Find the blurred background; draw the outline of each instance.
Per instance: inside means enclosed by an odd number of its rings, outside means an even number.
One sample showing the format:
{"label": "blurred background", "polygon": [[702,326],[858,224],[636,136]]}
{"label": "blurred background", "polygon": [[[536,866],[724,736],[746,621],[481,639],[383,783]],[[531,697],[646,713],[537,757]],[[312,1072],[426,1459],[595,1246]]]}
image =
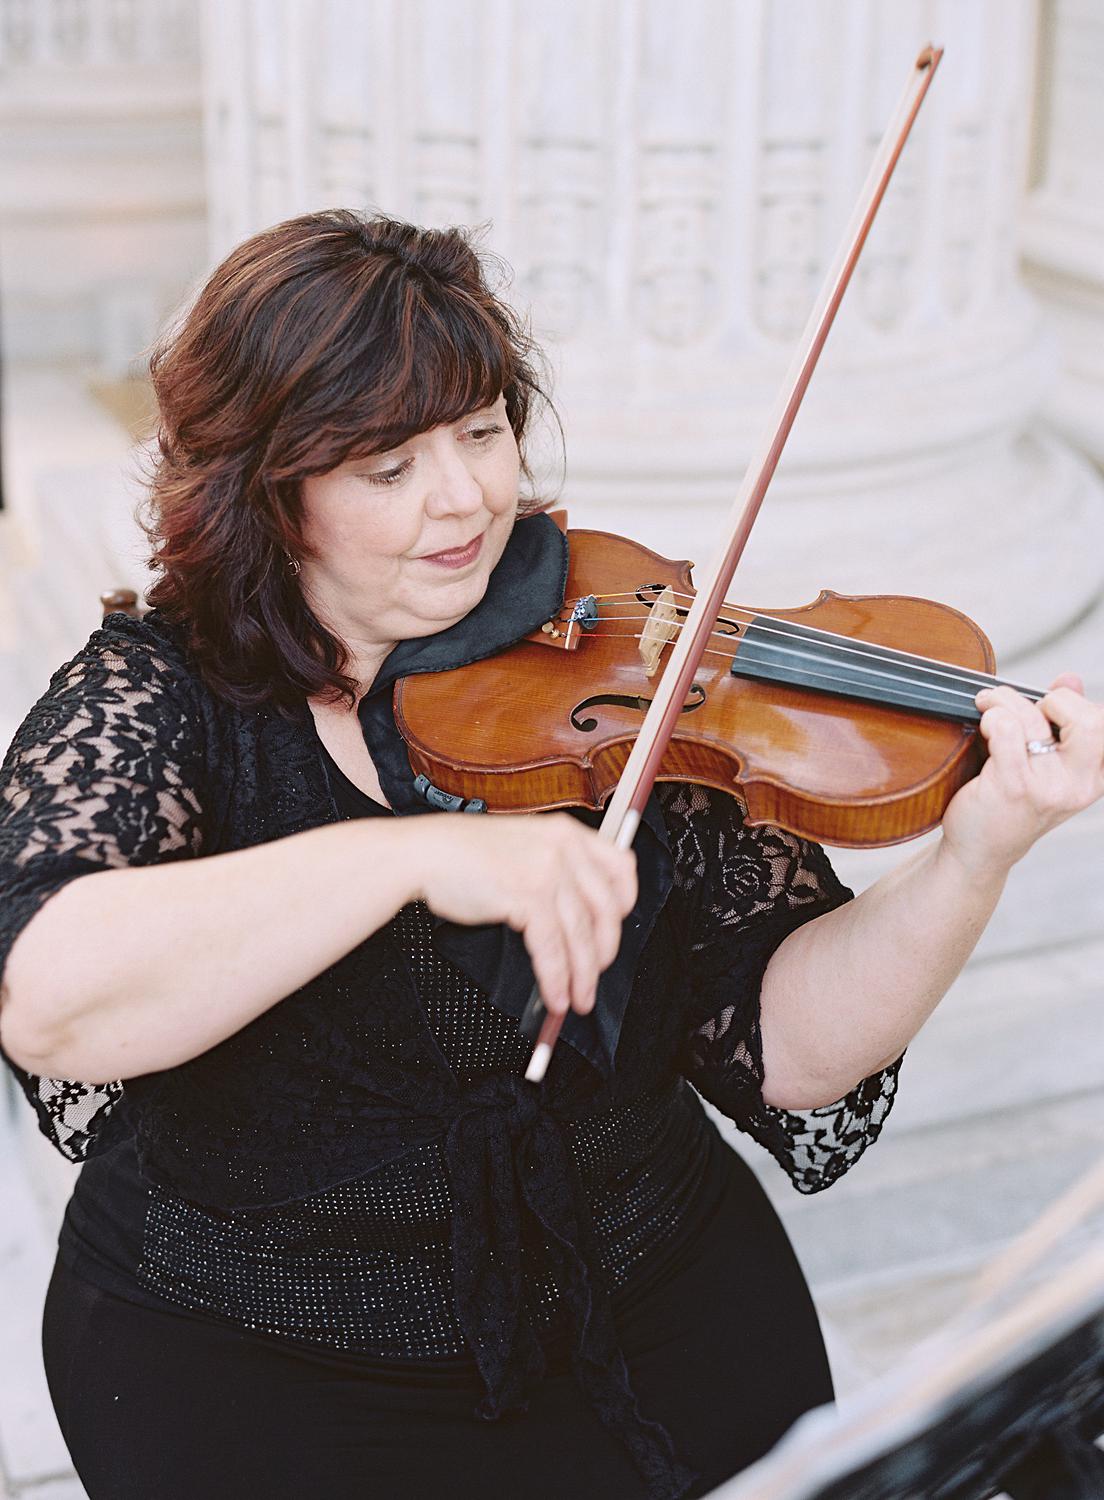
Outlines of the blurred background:
{"label": "blurred background", "polygon": [[[95,628],[103,589],[145,585],[142,538],[132,518],[154,416],[144,373],[150,343],[217,260],[247,233],[304,209],[373,206],[420,223],[477,225],[550,359],[567,463],[547,430],[537,445],[539,483],[567,503],[572,523],[626,532],[665,554],[706,562],[885,124],[921,46],[933,40],[947,51],[898,169],[738,575],[732,597],[763,606],[801,605],[821,591],[923,594],[966,610],[992,637],[1007,675],[1038,685],[1071,668],[1104,698],[1104,13],[1098,0],[628,0],[0,0],[0,366],[3,418],[0,529],[0,733],[5,744],[52,672]],[[1015,872],[1005,901],[962,979],[912,1049],[884,1141],[827,1196],[799,1199],[767,1160],[755,1161],[787,1222],[818,1298],[841,1390],[868,1381],[962,1302],[975,1270],[1099,1155],[1104,1139],[1104,808],[1053,833]],[[0,1494],[79,1500],[41,1376],[37,1330],[56,1229],[75,1171],[35,1135],[30,1111],[9,1089],[0,1109],[0,1331]],[[861,888],[903,854],[838,852],[842,876]]]}

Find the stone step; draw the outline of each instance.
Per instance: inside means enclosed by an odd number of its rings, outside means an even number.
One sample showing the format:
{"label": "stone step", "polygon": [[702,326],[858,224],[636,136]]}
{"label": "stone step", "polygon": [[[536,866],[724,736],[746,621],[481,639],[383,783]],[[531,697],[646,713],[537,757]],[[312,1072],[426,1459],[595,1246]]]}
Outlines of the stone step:
{"label": "stone step", "polygon": [[825,1290],[884,1277],[896,1280],[925,1268],[965,1265],[984,1259],[1031,1223],[1043,1208],[1097,1162],[1104,1147],[1104,1086],[1090,1094],[895,1135],[890,1128],[854,1169],[824,1194],[805,1197],[781,1191],[777,1175],[767,1185],[802,1253],[810,1279]]}
{"label": "stone step", "polygon": [[8,1489],[0,1476],[0,1500],[88,1500],[87,1493],[75,1475],[37,1481],[28,1487],[21,1486],[17,1489]]}
{"label": "stone step", "polygon": [[25,1157],[16,1147],[13,1116],[0,1097],[0,1201],[5,1205],[0,1227],[0,1326],[4,1331],[4,1357],[0,1364],[0,1474],[11,1500],[49,1496],[51,1500],[85,1500],[84,1492],[75,1478],[68,1453],[56,1421],[42,1365],[41,1346],[42,1309],[54,1259],[55,1239],[45,1227],[29,1178]]}
{"label": "stone step", "polygon": [[15,729],[29,706],[42,691],[41,671],[45,660],[37,632],[41,620],[37,617],[38,601],[30,615],[24,606],[22,591],[35,562],[23,527],[17,517],[6,511],[0,517],[0,722],[1,750],[6,750]]}
{"label": "stone step", "polygon": [[135,495],[115,464],[104,464],[97,468],[49,472],[41,476],[37,508],[40,541],[38,557],[5,558],[0,585],[6,604],[6,628],[0,638],[0,728],[5,749],[28,707],[43,693],[54,670],[77,652],[101,621],[100,594],[109,587],[128,586],[141,590],[147,581],[138,556],[142,538],[132,517]]}
{"label": "stone step", "polygon": [[902,1069],[900,1092],[881,1139],[844,1178],[823,1194],[804,1197],[794,1192],[781,1168],[731,1126],[723,1127],[763,1180],[794,1242],[817,1298],[839,1389],[854,1389],[961,1306],[979,1268],[1026,1227],[1104,1153],[1104,938],[971,964],[910,1047]]}
{"label": "stone step", "polygon": [[[746,1144],[739,1148],[757,1167],[792,1239],[826,1326],[833,1363],[841,1388],[855,1389],[962,1307],[981,1269],[1071,1185],[1098,1164],[1104,1147],[1104,1089],[1076,1098],[896,1135],[889,1129],[853,1170],[825,1193],[805,1198],[793,1192],[781,1171]],[[1082,1242],[1104,1231],[1104,1214],[1096,1213],[1073,1239]]]}
{"label": "stone step", "polygon": [[1001,670],[1014,680],[1045,688],[1061,671],[1073,671],[1082,676],[1088,696],[1104,702],[1104,597],[1056,640],[1042,643],[1001,665]]}
{"label": "stone step", "polygon": [[[1043,1192],[1067,1175],[1061,1160],[1068,1159],[1072,1172],[1085,1157],[1081,1141],[1104,1143],[1104,1029],[1099,1022],[1104,1001],[1104,937],[1092,941],[969,964],[909,1048],[901,1072],[899,1092],[881,1139],[829,1193],[804,1199],[790,1192],[784,1173],[760,1151],[753,1162],[791,1225],[811,1218],[825,1229],[820,1252],[841,1276],[849,1263],[848,1226],[859,1209],[878,1219],[877,1201],[887,1194],[912,1195],[916,1200],[907,1223],[930,1223],[928,1194],[947,1193],[949,1241],[925,1239],[924,1255],[968,1251],[981,1232],[970,1202],[999,1225],[1001,1211],[983,1177],[988,1162],[1000,1167],[1011,1149],[1025,1174],[1036,1174]],[[877,1229],[878,1251],[868,1267],[916,1260],[916,1242],[906,1227],[902,1243],[894,1249],[888,1228]],[[837,1213],[842,1216],[837,1250],[827,1227]],[[967,1185],[964,1204],[957,1204],[955,1183]],[[985,1243],[1001,1238],[996,1235],[980,1234]],[[1040,1152],[1048,1165],[1039,1169]]]}
{"label": "stone step", "polygon": [[[5,747],[27,708],[41,695],[53,670],[77,651],[100,620],[99,593],[110,586],[144,586],[146,579],[138,555],[144,544],[132,514],[139,494],[137,457],[127,428],[91,395],[86,371],[40,369],[16,364],[5,372],[6,427],[10,438],[5,450],[5,514],[0,520],[0,725]],[[79,455],[80,463],[59,462],[58,431],[66,434],[65,454]]]}
{"label": "stone step", "polygon": [[[30,544],[40,553],[50,544],[36,512],[42,478],[56,472],[89,472],[103,467],[122,473],[134,443],[127,428],[91,391],[90,372],[79,368],[50,368],[13,362],[5,370],[5,503],[25,527]],[[96,505],[95,492],[85,489],[85,504]],[[59,433],[64,433],[64,443],[59,442]],[[59,454],[67,455],[60,463]]]}
{"label": "stone step", "polygon": [[[977,947],[976,960],[1021,954],[1094,938],[1104,930],[1104,801],[1098,802],[1049,832],[1013,869],[997,909]],[[831,862],[842,880],[858,893],[939,837],[934,833],[904,845],[878,850],[828,849]]]}
{"label": "stone step", "polygon": [[53,633],[64,658],[81,645],[100,620],[99,594],[106,588],[129,584],[136,569],[117,555],[118,513],[125,519],[133,508],[134,498],[116,464],[105,464],[69,471],[52,471],[41,476],[37,501],[37,514],[43,538],[57,538],[63,545],[45,541],[39,567],[28,578],[42,594],[54,625]]}
{"label": "stone step", "polygon": [[894,1135],[908,1129],[924,1129],[969,1117],[994,1115],[1067,1097],[1090,1094],[1104,1083],[1104,937],[1084,943],[1040,950],[1032,954],[977,962],[968,966],[911,1045],[901,1072],[901,1090],[891,1117]]}
{"label": "stone step", "polygon": [[0,1500],[88,1500],[87,1493],[77,1478],[73,1475],[34,1483],[31,1487],[21,1487],[17,1490],[7,1490],[0,1488]]}

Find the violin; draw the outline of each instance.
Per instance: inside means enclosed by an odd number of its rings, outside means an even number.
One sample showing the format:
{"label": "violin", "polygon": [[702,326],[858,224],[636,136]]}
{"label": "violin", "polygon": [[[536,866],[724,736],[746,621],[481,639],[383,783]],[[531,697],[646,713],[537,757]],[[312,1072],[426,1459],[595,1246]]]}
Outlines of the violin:
{"label": "violin", "polygon": [[[980,769],[984,754],[974,697],[982,687],[998,686],[993,648],[977,624],[949,606],[917,598],[877,595],[853,597],[826,592],[797,609],[763,610],[723,605],[659,763],[656,779],[698,782],[738,797],[750,825],[772,824],[805,838],[840,846],[873,847],[904,842],[938,825],[953,794]],[[414,769],[441,790],[494,812],[535,812],[570,806],[602,808],[619,780],[654,693],[655,676],[695,601],[690,562],[668,560],[632,540],[597,531],[569,531],[569,574],[564,607],[542,629],[495,656],[451,671],[400,678],[394,696],[395,719]],[[1044,692],[1012,683],[1036,702]]]}

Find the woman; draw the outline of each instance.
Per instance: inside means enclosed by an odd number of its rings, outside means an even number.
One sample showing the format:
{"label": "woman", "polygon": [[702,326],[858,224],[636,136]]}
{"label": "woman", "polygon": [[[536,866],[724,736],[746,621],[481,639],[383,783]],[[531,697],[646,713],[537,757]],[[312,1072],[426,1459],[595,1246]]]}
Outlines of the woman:
{"label": "woman", "polygon": [[[536,386],[519,324],[491,293],[463,236],[337,212],[300,217],[246,242],[219,268],[153,366],[163,428],[152,497],[157,580],[145,621],[113,615],[59,674],[18,733],[4,769],[3,1047],[51,1140],[84,1165],[65,1218],[44,1317],[45,1364],[60,1424],[91,1499],[330,1495],[700,1496],[768,1449],[798,1414],[832,1395],[809,1293],[780,1227],[750,1172],[721,1141],[685,1080],[777,1155],[803,1192],[827,1186],[874,1140],[891,1103],[899,1055],[970,953],[1012,864],[1044,830],[1101,794],[1104,716],[1066,677],[1038,708],[1002,689],[981,698],[991,759],[949,807],[941,841],[852,902],[816,846],[771,829],[744,829],[735,800],[683,785],[658,790],[631,856],[600,843],[585,818],[432,814],[415,785],[389,710],[394,678],[489,655],[542,623],[563,601],[565,544],[546,516],[518,514],[523,445]],[[521,1081],[527,1053],[516,1026],[528,983],[507,938],[519,933],[550,1009],[570,1014],[541,1090]]]}

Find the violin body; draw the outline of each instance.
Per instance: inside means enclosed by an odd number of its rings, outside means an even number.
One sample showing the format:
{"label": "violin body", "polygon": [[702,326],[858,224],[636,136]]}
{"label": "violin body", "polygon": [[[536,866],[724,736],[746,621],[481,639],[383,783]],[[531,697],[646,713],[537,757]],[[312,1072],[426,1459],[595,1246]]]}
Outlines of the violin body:
{"label": "violin body", "polygon": [[[818,841],[855,848],[902,843],[937,825],[955,791],[979,770],[984,750],[974,723],[776,680],[739,676],[740,651],[750,652],[761,619],[771,640],[793,626],[802,642],[808,628],[976,671],[993,671],[993,648],[976,624],[954,609],[926,600],[892,596],[844,596],[826,592],[799,609],[723,612],[661,765],[660,779],[701,783],[738,797],[751,825],[770,824]],[[619,595],[619,602],[602,605],[597,623],[575,628],[574,649],[558,649],[530,638],[495,656],[453,671],[402,678],[395,686],[395,717],[415,770],[447,793],[484,801],[491,812],[540,811],[571,806],[601,808],[618,781],[658,680],[647,676],[638,639],[662,588],[671,587],[679,607],[692,603],[691,563],[663,558],[631,540],[593,531],[571,531],[567,600]],[[842,661],[859,660],[844,647]],[[874,678],[884,675],[879,654]]]}

